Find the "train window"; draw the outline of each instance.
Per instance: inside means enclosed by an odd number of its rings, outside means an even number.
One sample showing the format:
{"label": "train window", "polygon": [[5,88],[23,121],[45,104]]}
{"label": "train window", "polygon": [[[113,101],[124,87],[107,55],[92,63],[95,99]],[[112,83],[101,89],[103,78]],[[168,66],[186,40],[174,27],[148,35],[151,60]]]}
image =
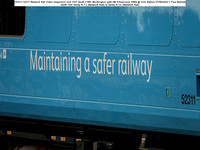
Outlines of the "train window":
{"label": "train window", "polygon": [[78,42],[81,43],[97,43],[112,44],[116,43],[119,37],[120,21],[120,8],[111,8],[113,7],[107,8],[99,7],[93,8],[76,8],[75,10],[76,14],[77,26]]}
{"label": "train window", "polygon": [[12,35],[16,36],[20,36],[24,34],[25,24],[25,7],[14,7],[14,0],[0,0],[0,37],[4,36],[8,36]]}
{"label": "train window", "polygon": [[144,7],[138,8],[132,7],[129,7],[125,8],[125,33],[126,39],[128,44],[139,45],[168,45],[170,42],[172,37],[173,9],[174,8],[168,8],[160,7],[154,8],[156,7]]}
{"label": "train window", "polygon": [[188,1],[187,6],[186,8],[179,8],[178,13],[180,21],[179,22],[180,27],[178,32],[179,40],[181,41],[181,45],[183,46],[194,47],[199,47],[200,45],[200,9],[199,4],[197,3],[192,2]]}
{"label": "train window", "polygon": [[31,29],[32,39],[33,41],[52,42],[68,42],[71,32],[71,8],[65,7],[33,7],[35,8],[31,8],[31,15],[32,31]]}

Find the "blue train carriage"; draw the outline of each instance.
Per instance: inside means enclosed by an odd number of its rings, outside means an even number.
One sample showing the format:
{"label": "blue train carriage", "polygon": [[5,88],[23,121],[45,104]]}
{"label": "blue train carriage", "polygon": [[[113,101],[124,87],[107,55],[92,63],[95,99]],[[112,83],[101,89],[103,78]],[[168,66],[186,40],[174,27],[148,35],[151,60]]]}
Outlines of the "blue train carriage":
{"label": "blue train carriage", "polygon": [[200,101],[200,66],[199,62],[200,30],[200,3],[196,0],[189,0],[186,7],[90,7],[36,7],[14,8],[16,12],[2,11],[4,6],[9,11],[10,2],[1,2],[0,17],[0,29],[1,33],[0,44],[0,114],[4,119],[8,117],[14,119],[18,118],[61,123],[67,123],[82,126],[108,127],[112,129],[128,129],[135,130],[200,136],[200,115],[199,111]]}

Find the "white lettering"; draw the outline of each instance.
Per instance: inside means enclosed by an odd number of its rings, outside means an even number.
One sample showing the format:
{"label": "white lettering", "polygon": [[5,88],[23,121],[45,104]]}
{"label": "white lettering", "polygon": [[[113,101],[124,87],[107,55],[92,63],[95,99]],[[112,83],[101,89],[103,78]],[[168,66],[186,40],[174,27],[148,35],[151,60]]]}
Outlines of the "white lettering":
{"label": "white lettering", "polygon": [[149,82],[151,77],[152,64],[152,59],[150,64],[149,66],[149,61],[147,61],[148,71],[148,77],[147,82]]}
{"label": "white lettering", "polygon": [[[49,51],[43,51],[31,50],[30,53],[30,70],[41,71],[46,71],[65,72],[63,71],[70,72],[76,72],[77,74],[76,73],[77,78],[81,78],[82,74],[82,66],[83,68],[85,73],[90,73],[90,72],[92,68],[92,74],[103,75],[114,75],[115,73],[122,76],[139,76],[145,78],[146,76],[146,82],[150,82],[151,78],[152,68],[153,64],[153,60],[138,59],[134,59],[134,57],[132,53],[128,54],[126,58],[125,59],[124,55],[122,59],[110,59],[113,58],[109,56],[107,52],[103,53],[100,58],[92,58],[88,56],[83,59],[83,67],[82,64],[82,58],[80,57],[75,57],[74,53],[67,52]],[[118,64],[119,65],[115,67],[115,60]]]}
{"label": "white lettering", "polygon": [[30,70],[37,70],[37,52],[36,50],[34,60],[33,59],[33,55],[31,50],[30,52]]}

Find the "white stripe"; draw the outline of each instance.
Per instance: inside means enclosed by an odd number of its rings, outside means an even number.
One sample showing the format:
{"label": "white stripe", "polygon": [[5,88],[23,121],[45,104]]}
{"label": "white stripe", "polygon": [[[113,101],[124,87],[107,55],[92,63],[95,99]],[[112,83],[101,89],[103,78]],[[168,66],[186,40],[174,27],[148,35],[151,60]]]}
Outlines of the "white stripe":
{"label": "white stripe", "polygon": [[60,98],[55,98],[41,97],[28,96],[16,95],[4,94],[0,94],[0,96],[11,97],[24,98],[29,98],[30,99],[31,98],[36,99],[49,100],[55,100],[68,101],[72,101],[73,103],[73,100]]}
{"label": "white stripe", "polygon": [[117,103],[113,102],[114,103],[107,102],[91,101],[87,100],[89,101],[85,100],[73,100],[69,99],[55,98],[38,97],[28,96],[14,95],[4,94],[0,94],[0,96],[10,97],[25,98],[41,99],[44,100],[57,100],[66,101],[70,102],[69,101],[73,102],[86,103],[96,104],[107,105],[114,105],[121,106],[136,107],[144,108],[157,109],[167,110],[180,111],[189,112],[193,112],[197,113],[200,112],[200,110],[190,110],[178,108],[170,108],[164,107],[148,106],[142,105],[126,104]]}
{"label": "white stripe", "polygon": [[144,56],[154,56],[169,57],[184,57],[188,58],[186,57],[193,58],[200,58],[200,56],[188,55],[170,55],[160,54],[156,54],[140,53],[133,53],[129,52],[131,53],[127,52],[126,53],[122,52],[117,52],[101,51],[80,51],[64,50],[55,50],[39,49],[31,49],[15,48],[2,48],[0,49],[5,49],[9,50],[9,49],[13,50],[26,51],[37,51],[35,50],[39,51],[43,51],[58,52],[63,52],[78,53],[97,53],[104,54],[102,53],[115,54],[119,55],[121,54],[126,55],[130,54]]}

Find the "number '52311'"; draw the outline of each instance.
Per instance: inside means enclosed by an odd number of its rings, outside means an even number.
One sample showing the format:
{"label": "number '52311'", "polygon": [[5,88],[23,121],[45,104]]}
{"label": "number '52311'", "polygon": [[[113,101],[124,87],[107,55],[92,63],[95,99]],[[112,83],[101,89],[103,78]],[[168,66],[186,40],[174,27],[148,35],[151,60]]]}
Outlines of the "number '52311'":
{"label": "number '52311'", "polygon": [[191,105],[196,105],[195,95],[186,94],[182,94],[181,97],[181,102],[182,104]]}

